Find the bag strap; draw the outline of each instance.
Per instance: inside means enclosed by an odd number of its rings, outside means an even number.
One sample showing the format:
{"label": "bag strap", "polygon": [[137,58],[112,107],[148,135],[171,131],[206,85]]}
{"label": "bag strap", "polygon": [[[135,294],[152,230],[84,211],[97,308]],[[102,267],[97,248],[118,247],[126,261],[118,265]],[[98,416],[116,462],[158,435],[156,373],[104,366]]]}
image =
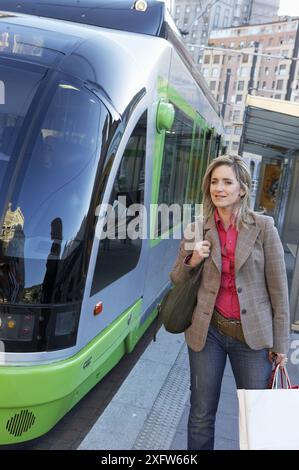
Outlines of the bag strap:
{"label": "bag strap", "polygon": [[202,274],[203,269],[205,260],[204,260],[193,270],[197,270],[196,271],[193,275],[194,277],[192,283],[196,283],[199,282],[200,278]]}
{"label": "bag strap", "polygon": [[[276,365],[274,370],[272,374],[273,378],[272,380],[271,389],[278,389],[278,377],[280,371],[281,384],[283,389],[290,389],[293,387],[292,386],[286,367],[280,368],[279,364],[277,365]],[[284,382],[284,378],[286,382],[285,384]]]}
{"label": "bag strap", "polygon": [[[198,282],[201,276],[204,265],[205,259],[205,257],[195,269],[194,267],[194,283]],[[206,223],[206,219],[204,219],[203,228],[203,241],[206,234],[207,230],[205,226]]]}

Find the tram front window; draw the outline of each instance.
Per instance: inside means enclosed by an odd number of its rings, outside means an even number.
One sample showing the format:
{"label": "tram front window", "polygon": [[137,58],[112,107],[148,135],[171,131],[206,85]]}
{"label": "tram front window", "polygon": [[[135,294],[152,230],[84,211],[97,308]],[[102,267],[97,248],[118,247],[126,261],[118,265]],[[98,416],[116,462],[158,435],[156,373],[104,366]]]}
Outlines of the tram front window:
{"label": "tram front window", "polygon": [[40,70],[37,71],[28,67],[22,69],[7,64],[7,61],[0,60],[0,151],[0,188],[2,188],[2,183],[5,176],[7,167],[13,156],[13,150],[15,146],[17,137],[25,116],[36,92],[38,86],[43,76]]}
{"label": "tram front window", "polygon": [[[37,336],[46,338],[43,344],[30,349],[47,349],[49,341],[53,343],[51,348],[64,347],[74,344],[79,317],[80,305],[84,289],[83,263],[86,250],[85,227],[102,146],[106,147],[110,126],[110,116],[104,105],[91,93],[74,80],[61,76],[38,88],[43,76],[29,72],[26,80],[26,74],[8,70],[7,77],[6,102],[0,109],[0,188],[2,227],[0,234],[0,318],[2,322],[0,329],[0,340],[9,334],[12,342],[22,338],[5,327],[2,313],[11,304],[20,309],[15,311],[13,321],[22,323],[24,316],[21,306],[27,305],[36,310],[36,317],[44,317],[44,327],[37,327],[33,321],[31,330],[38,328]],[[28,337],[32,343],[35,336],[32,330]],[[1,76],[4,69],[0,66]]]}

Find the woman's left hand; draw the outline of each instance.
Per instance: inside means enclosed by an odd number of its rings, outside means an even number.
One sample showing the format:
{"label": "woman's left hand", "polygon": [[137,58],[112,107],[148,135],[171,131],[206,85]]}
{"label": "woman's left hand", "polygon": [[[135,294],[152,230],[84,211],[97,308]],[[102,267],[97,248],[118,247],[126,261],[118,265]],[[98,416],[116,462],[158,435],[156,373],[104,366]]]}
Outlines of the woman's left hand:
{"label": "woman's left hand", "polygon": [[270,362],[271,362],[275,361],[275,365],[278,365],[279,363],[280,368],[286,367],[285,366],[288,360],[287,355],[282,353],[275,353],[271,351],[269,351],[269,358]]}

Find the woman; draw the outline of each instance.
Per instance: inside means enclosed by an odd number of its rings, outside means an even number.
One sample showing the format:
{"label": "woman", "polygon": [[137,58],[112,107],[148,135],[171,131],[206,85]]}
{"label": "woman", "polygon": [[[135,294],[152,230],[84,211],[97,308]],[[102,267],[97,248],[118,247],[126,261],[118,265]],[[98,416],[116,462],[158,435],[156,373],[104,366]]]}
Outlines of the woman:
{"label": "woman", "polygon": [[212,162],[207,169],[203,182],[203,211],[204,215],[203,240],[197,241],[195,235],[190,241],[190,233],[196,234],[199,222],[190,225],[180,246],[180,251],[171,275],[173,283],[183,282],[188,276],[194,275],[204,260],[204,266],[198,293],[198,301],[193,316],[192,324],[185,333],[189,351],[191,378],[191,406],[188,425],[188,450],[214,449],[215,418],[219,400],[221,386],[227,355],[230,360],[237,387],[241,389],[262,389],[267,388],[271,372],[273,359],[283,367],[289,347],[289,314],[288,291],[283,248],[272,218],[252,212],[249,207],[251,180],[248,169],[240,156],[220,156]]}

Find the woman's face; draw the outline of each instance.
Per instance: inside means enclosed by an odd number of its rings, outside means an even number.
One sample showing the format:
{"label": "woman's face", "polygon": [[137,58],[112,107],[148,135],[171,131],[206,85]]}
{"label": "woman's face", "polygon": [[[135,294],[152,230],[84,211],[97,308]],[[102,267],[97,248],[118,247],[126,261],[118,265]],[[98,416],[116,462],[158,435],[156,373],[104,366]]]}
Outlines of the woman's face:
{"label": "woman's face", "polygon": [[239,205],[241,195],[245,193],[241,188],[239,183],[236,178],[234,171],[230,166],[224,164],[219,166],[214,169],[211,175],[210,189],[210,193],[212,201],[216,208],[223,209],[228,209],[232,210]]}

